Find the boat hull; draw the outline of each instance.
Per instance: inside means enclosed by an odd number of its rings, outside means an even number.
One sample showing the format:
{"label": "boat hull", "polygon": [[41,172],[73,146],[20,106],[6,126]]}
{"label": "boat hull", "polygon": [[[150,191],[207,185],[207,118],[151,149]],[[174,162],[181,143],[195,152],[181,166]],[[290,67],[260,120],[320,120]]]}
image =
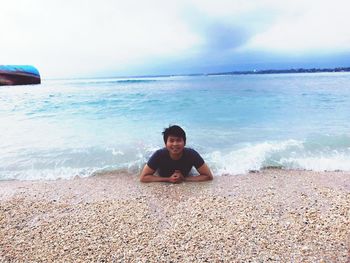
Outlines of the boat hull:
{"label": "boat hull", "polygon": [[26,85],[39,84],[41,83],[41,79],[39,73],[36,68],[35,68],[31,66],[0,66],[0,85]]}

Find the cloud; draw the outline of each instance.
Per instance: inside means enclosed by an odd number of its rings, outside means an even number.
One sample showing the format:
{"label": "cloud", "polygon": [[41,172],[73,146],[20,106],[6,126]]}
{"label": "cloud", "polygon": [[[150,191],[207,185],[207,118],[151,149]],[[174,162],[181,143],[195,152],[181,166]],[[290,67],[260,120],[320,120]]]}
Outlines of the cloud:
{"label": "cloud", "polygon": [[0,44],[0,49],[5,51],[1,63],[21,64],[26,63],[35,63],[49,75],[64,75],[70,72],[90,73],[97,69],[102,70],[112,67],[117,70],[130,66],[147,57],[174,56],[196,43],[196,35],[191,33],[185,23],[179,18],[174,5],[160,1],[143,2],[139,1],[86,1],[74,1],[64,2],[56,0],[48,1],[35,0],[31,1],[23,1],[15,0],[8,3],[0,12],[0,28],[4,39]]}
{"label": "cloud", "polygon": [[[221,2],[205,1],[198,3],[196,17],[200,22],[189,24],[197,26],[196,30],[202,37],[202,45],[197,48],[197,53],[189,60],[183,62],[183,67],[192,68],[192,72],[218,72],[222,71],[302,67],[324,67],[349,66],[350,43],[349,38],[347,12],[349,4],[345,0],[325,1],[316,1],[312,0],[304,1],[278,1],[266,0],[256,1],[222,1]],[[241,6],[234,4],[241,3]],[[181,61],[176,63],[180,65]]]}
{"label": "cloud", "polygon": [[350,41],[348,11],[350,8],[350,2],[343,0],[336,0],[332,1],[306,1],[300,10],[292,15],[281,15],[270,28],[255,35],[241,50],[265,50],[277,53],[282,53],[293,52],[299,54],[304,54],[320,52],[323,53],[338,53],[346,51],[350,51]]}
{"label": "cloud", "polygon": [[214,23],[209,26],[206,30],[204,34],[205,40],[205,44],[204,48],[210,51],[228,51],[233,50],[238,47],[239,47],[247,41],[249,34],[247,30],[241,27],[237,27],[226,24],[220,23]]}
{"label": "cloud", "polygon": [[189,0],[167,1],[155,0],[143,1],[131,0],[127,1],[119,0],[75,0],[69,1],[49,0],[14,0],[4,1],[0,10],[1,54],[1,64],[35,64],[45,77],[75,76],[141,74],[145,73],[156,74],[167,71],[182,72],[214,71],[219,69],[244,68],[248,65],[270,65],[279,61],[292,61],[292,57],[308,59],[312,56],[329,57],[333,54],[347,54],[350,50],[350,38],[347,15],[350,5],[346,0],[321,1],[311,0],[287,0],[283,1],[271,0]]}

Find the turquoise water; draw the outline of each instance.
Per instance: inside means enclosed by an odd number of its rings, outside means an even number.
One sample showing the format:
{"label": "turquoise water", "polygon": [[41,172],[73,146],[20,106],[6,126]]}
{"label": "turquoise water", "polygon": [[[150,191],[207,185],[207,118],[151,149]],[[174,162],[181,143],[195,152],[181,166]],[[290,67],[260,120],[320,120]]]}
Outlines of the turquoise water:
{"label": "turquoise water", "polygon": [[287,169],[334,170],[350,170],[350,73],[317,73],[312,74],[286,74],[213,76],[106,79],[46,80],[40,85],[0,87],[0,179],[44,179],[71,178],[75,176],[88,176],[97,171],[123,169],[138,172],[153,151],[163,145],[161,131],[170,124],[179,124],[187,131],[188,146],[196,149],[201,153],[216,175],[229,174],[233,175],[270,166],[279,166]]}

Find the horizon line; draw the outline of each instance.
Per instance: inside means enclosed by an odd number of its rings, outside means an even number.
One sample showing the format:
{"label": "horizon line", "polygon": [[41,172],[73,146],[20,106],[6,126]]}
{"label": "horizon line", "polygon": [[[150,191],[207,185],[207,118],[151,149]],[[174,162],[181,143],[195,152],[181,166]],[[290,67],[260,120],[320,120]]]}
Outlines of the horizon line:
{"label": "horizon line", "polygon": [[344,67],[322,68],[300,68],[278,69],[249,70],[227,71],[220,72],[200,73],[191,73],[169,74],[160,74],[138,75],[132,75],[112,76],[90,77],[70,77],[66,78],[62,77],[58,78],[47,78],[47,80],[53,80],[74,79],[95,79],[118,78],[150,78],[169,77],[192,76],[208,76],[231,75],[238,75],[271,74],[281,74],[286,73],[284,74],[299,73],[320,73],[325,72],[323,73],[330,72],[328,73],[337,72],[350,72],[350,66],[348,67]]}

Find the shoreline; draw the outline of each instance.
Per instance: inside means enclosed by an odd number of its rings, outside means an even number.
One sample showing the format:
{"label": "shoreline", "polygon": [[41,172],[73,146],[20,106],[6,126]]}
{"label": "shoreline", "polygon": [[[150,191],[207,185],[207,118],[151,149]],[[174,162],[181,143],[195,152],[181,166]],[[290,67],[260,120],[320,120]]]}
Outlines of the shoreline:
{"label": "shoreline", "polygon": [[49,181],[0,181],[0,262],[15,261],[21,262],[52,261],[136,262],[172,261],[185,262],[242,262],[246,261],[305,262],[350,262],[350,172],[319,172],[296,170],[268,169],[255,173],[250,173],[242,175],[216,176],[212,182],[192,183],[188,182],[174,185],[165,183],[140,183],[137,176],[123,172],[112,172],[85,178]]}

